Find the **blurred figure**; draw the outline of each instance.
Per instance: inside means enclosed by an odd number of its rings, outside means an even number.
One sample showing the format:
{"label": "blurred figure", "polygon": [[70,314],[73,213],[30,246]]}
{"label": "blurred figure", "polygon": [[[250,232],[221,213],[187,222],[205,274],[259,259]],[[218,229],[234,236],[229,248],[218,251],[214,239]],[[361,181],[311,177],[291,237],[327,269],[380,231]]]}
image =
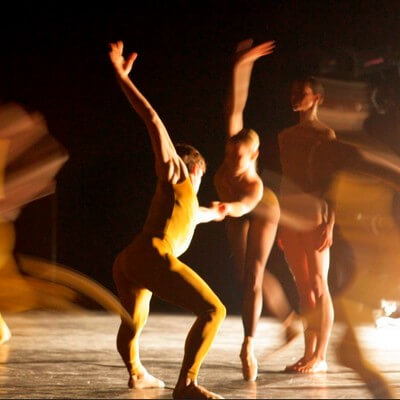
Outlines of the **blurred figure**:
{"label": "blurred figure", "polygon": [[[336,140],[335,132],[318,120],[318,108],[324,99],[324,92],[321,84],[311,76],[294,82],[292,87],[291,102],[293,110],[299,113],[300,123],[279,133],[279,145],[282,170],[282,178],[280,190],[280,197],[282,218],[279,230],[279,240],[287,262],[293,274],[298,291],[301,313],[304,319],[304,333],[305,345],[304,356],[292,365],[286,367],[287,371],[306,373],[326,372],[328,368],[326,360],[327,348],[334,320],[334,310],[328,284],[329,260],[330,247],[332,243],[334,220],[334,210],[323,196],[323,187],[317,184],[310,174],[310,164],[314,153],[318,153],[321,143]],[[289,218],[297,218],[297,223],[293,224],[289,223]]]}
{"label": "blurred figure", "polygon": [[265,269],[262,286],[264,305],[268,315],[277,319],[282,322],[283,334],[283,341],[277,348],[272,351],[270,355],[280,352],[287,348],[298,336],[302,332],[299,327],[300,319],[297,312],[293,309],[292,305],[287,296],[287,288],[284,289],[282,280],[278,279],[278,277],[269,271]]}
{"label": "blurred figure", "polygon": [[243,112],[247,100],[252,69],[255,61],[261,57],[272,53],[274,46],[273,40],[253,47],[253,40],[249,39],[239,43],[236,49],[226,107],[226,116],[227,120],[225,153],[224,160],[214,176],[214,184],[219,197],[223,202],[229,202],[229,217],[226,221],[227,234],[233,256],[236,275],[243,290],[242,316],[244,329],[244,339],[240,354],[244,379],[254,381],[257,377],[258,366],[253,347],[253,341],[263,305],[263,279],[266,290],[267,302],[271,312],[283,321],[287,319],[292,311],[290,307],[280,307],[282,301],[288,303],[282,288],[274,276],[264,269],[274,242],[280,214],[277,198],[271,190],[263,187],[263,183],[257,171],[257,165],[259,138],[255,131],[243,127]]}
{"label": "blurred figure", "polygon": [[400,158],[380,146],[372,148],[367,145],[345,143],[337,140],[321,143],[310,164],[311,175],[316,183],[325,187],[325,195],[335,209],[337,222],[340,227],[342,237],[351,247],[353,270],[352,278],[335,299],[335,308],[339,319],[345,323],[345,334],[336,350],[338,357],[342,364],[355,370],[362,378],[375,398],[395,398],[392,388],[376,366],[367,357],[357,336],[356,327],[362,323],[375,324],[373,311],[379,308],[382,299],[400,299],[399,259],[398,246],[400,235],[398,223],[395,218],[394,201],[400,190]]}
{"label": "blurred figure", "polygon": [[[83,299],[82,295],[93,300],[105,308],[120,315],[127,325],[132,325],[132,319],[112,293],[91,279],[78,272],[48,261],[25,255],[14,256],[15,238],[14,222],[24,205],[55,192],[55,177],[68,158],[67,152],[49,133],[43,116],[36,112],[29,112],[19,104],[10,103],[0,106],[0,311],[16,312],[33,309],[81,310],[83,307],[79,304]],[[10,339],[11,333],[0,313],[0,344]]]}
{"label": "blurred figure", "polygon": [[150,375],[140,361],[139,352],[139,337],[148,317],[150,302],[153,293],[163,299],[194,313],[197,317],[186,339],[184,356],[179,377],[173,392],[173,397],[178,399],[197,398],[221,398],[196,383],[200,367],[226,314],[225,307],[205,282],[189,267],[177,259],[189,246],[197,223],[221,220],[226,216],[226,206],[222,203],[216,202],[209,208],[198,206],[197,194],[205,168],[205,161],[197,150],[188,145],[173,145],[167,130],[157,113],[128,77],[138,53],[132,53],[126,60],[123,55],[123,43],[120,41],[112,44],[109,55],[119,84],[133,108],[145,123],[151,142],[155,158],[156,175],[158,179],[157,186],[142,232],[135,237],[129,246],[117,256],[113,268],[114,280],[122,303],[132,316],[133,328],[122,320],[117,337],[117,348],[126,366],[129,376],[128,386],[132,388],[164,388],[164,382]]}
{"label": "blurred figure", "polygon": [[[14,222],[23,206],[34,200],[52,193],[55,187],[54,177],[58,171],[68,158],[66,151],[48,134],[47,127],[43,118],[40,114],[27,112],[23,107],[17,104],[12,103],[2,105],[0,109],[0,310],[22,311],[39,305],[39,294],[34,288],[29,280],[21,275],[14,256],[15,236]],[[11,333],[0,314],[0,344],[10,339]],[[66,288],[64,292],[68,292]]]}
{"label": "blurred figure", "polygon": [[[375,325],[374,311],[380,308],[382,299],[400,300],[400,277],[398,268],[400,261],[398,249],[400,238],[400,230],[393,216],[393,203],[396,193],[393,188],[379,178],[379,168],[376,169],[376,176],[359,173],[355,168],[336,174],[329,190],[329,195],[335,207],[337,222],[340,226],[344,239],[351,245],[354,258],[355,272],[352,279],[342,293],[334,299],[336,311],[345,324],[346,330],[340,345],[337,349],[339,360],[345,365],[357,371],[366,383],[375,398],[395,398],[393,391],[387,381],[372,362],[367,357],[357,336],[357,326],[363,323]],[[400,188],[400,173],[397,178],[398,191]]]}

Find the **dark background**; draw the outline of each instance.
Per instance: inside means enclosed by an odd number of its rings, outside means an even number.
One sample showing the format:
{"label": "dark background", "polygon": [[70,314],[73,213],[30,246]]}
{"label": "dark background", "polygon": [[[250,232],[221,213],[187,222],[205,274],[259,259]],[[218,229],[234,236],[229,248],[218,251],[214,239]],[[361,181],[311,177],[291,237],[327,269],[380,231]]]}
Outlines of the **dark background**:
{"label": "dark background", "polygon": [[[44,114],[51,134],[67,148],[70,158],[58,175],[57,194],[26,206],[17,222],[17,251],[53,260],[86,274],[113,291],[111,268],[114,257],[142,227],[155,184],[152,153],[144,125],[131,109],[116,83],[108,58],[108,42],[121,39],[125,42],[126,51],[137,51],[139,55],[131,77],[160,114],[174,141],[191,143],[203,153],[208,161],[208,170],[199,193],[200,202],[205,204],[216,198],[211,179],[222,158],[224,136],[222,111],[231,58],[237,41],[252,36],[256,43],[275,38],[277,45],[274,55],[259,60],[255,66],[245,116],[245,125],[257,129],[262,139],[260,168],[279,172],[276,136],[279,130],[294,123],[297,117],[288,108],[288,84],[299,72],[315,72],[318,53],[349,47],[362,51],[384,46],[398,47],[400,30],[400,1],[277,1],[219,2],[154,1],[100,4],[91,7],[63,2],[43,4],[10,4],[0,26],[2,42],[0,70],[0,96],[3,101],[15,101]],[[191,247],[182,258],[206,279],[232,312],[239,311],[239,294],[234,282],[230,256],[222,224],[210,223],[198,227]],[[295,291],[280,251],[275,248],[268,266],[283,279],[292,302],[296,303]],[[153,305],[155,309],[169,309],[156,300]]]}

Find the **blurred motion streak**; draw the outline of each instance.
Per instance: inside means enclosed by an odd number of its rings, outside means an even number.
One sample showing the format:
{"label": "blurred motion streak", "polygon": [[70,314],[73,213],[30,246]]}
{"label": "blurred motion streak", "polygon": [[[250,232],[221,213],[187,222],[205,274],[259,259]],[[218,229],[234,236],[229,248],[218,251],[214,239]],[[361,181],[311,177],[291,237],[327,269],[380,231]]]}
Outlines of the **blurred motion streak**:
{"label": "blurred motion streak", "polygon": [[[9,103],[0,106],[0,311],[17,312],[37,308],[65,310],[81,310],[78,293],[86,295],[107,309],[119,314],[130,323],[131,319],[114,295],[100,285],[81,274],[47,261],[36,259],[26,256],[14,257],[15,239],[15,231],[14,222],[23,206],[37,199],[55,193],[55,177],[68,158],[68,153],[48,132],[45,120],[38,112],[29,112],[19,104]],[[0,345],[10,339],[11,334],[0,313]]]}
{"label": "blurred motion streak", "polygon": [[366,324],[371,325],[376,324],[374,315],[381,306],[382,299],[398,302],[400,298],[400,227],[395,215],[399,205],[397,196],[400,189],[400,158],[388,149],[372,149],[367,144],[360,145],[350,144],[340,140],[319,146],[312,161],[313,178],[324,184],[325,194],[320,198],[302,200],[294,199],[293,204],[297,203],[298,211],[288,210],[281,204],[281,223],[303,226],[304,230],[312,227],[313,221],[304,221],[295,214],[308,215],[303,209],[325,201],[332,205],[336,215],[335,230],[339,230],[343,241],[351,247],[353,264],[351,276],[334,299],[336,319],[345,325],[345,333],[341,342],[336,348],[337,355],[342,364],[355,370],[364,381],[375,398],[396,398],[392,387],[377,367],[367,357],[357,333],[357,327]]}

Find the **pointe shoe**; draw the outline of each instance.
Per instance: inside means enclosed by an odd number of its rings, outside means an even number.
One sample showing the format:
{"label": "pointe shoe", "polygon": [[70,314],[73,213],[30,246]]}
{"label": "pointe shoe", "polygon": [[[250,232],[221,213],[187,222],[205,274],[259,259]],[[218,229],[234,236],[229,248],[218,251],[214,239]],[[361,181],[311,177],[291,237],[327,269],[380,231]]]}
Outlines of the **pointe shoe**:
{"label": "pointe shoe", "polygon": [[258,371],[258,365],[257,361],[255,357],[245,357],[245,356],[241,354],[240,356],[242,364],[242,372],[244,380],[249,381],[254,381],[257,379]]}

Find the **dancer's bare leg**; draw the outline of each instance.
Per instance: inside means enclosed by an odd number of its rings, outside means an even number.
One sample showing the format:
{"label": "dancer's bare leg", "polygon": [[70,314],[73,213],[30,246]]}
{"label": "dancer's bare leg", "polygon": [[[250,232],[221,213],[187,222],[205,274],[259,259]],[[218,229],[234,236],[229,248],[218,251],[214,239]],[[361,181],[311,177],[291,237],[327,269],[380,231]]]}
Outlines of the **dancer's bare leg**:
{"label": "dancer's bare leg", "polygon": [[146,289],[135,287],[127,280],[122,271],[120,265],[116,264],[113,270],[114,280],[117,287],[119,297],[122,304],[132,316],[134,326],[134,330],[124,322],[122,320],[117,337],[117,348],[127,368],[129,375],[128,387],[139,389],[150,388],[164,388],[164,382],[150,375],[141,363],[139,355],[139,338],[142,330],[147,320],[149,312],[149,304],[151,299],[152,293]]}
{"label": "dancer's bare leg", "polygon": [[317,339],[315,351],[311,359],[299,368],[297,372],[308,373],[326,372],[328,368],[326,361],[327,349],[332,329],[334,317],[334,311],[331,297],[328,285],[328,275],[330,258],[329,256],[330,252],[328,247],[322,251],[315,250],[315,241],[313,240],[312,233],[305,233],[303,237],[306,248],[308,262],[313,289],[316,301],[316,315],[313,315],[310,324],[314,331],[317,332]]}
{"label": "dancer's bare leg", "polygon": [[240,285],[244,284],[245,275],[244,273],[245,269],[245,265],[247,246],[247,239],[250,223],[249,219],[243,218],[226,218],[226,228],[227,236],[233,258],[233,265],[235,270],[235,274],[238,281]]}
{"label": "dancer's bare leg", "polygon": [[[226,225],[227,231],[227,235],[233,257],[236,276],[238,281],[243,289],[245,286],[245,269],[248,235],[250,224],[250,220],[247,218],[241,218],[239,219],[228,219]],[[242,361],[242,369],[244,380],[254,380],[257,375],[257,366],[253,349],[253,340],[252,336],[246,336],[246,327],[245,330],[245,335],[240,354],[240,357]],[[243,309],[242,316],[244,328],[245,326],[245,313]],[[243,295],[246,296],[245,292]]]}
{"label": "dancer's bare leg", "polygon": [[242,346],[240,356],[242,362],[242,366],[244,379],[254,381],[257,376],[257,361],[254,352],[253,342],[256,332],[257,325],[262,311],[263,301],[263,295],[262,291],[265,266],[273,244],[275,239],[277,224],[275,221],[271,221],[256,216],[251,218],[247,241],[247,247],[245,263],[244,297],[243,304],[242,313],[245,337]]}
{"label": "dancer's bare leg", "polygon": [[[300,307],[302,315],[315,308],[315,298],[311,283],[309,267],[307,261],[307,255],[301,238],[301,234],[290,229],[282,228],[280,232],[280,238],[284,246],[284,252],[286,260],[294,276],[299,295]],[[293,364],[286,367],[286,371],[297,371],[299,367],[304,365],[313,357],[317,343],[317,332],[308,325],[307,321],[303,319],[304,327],[304,336],[305,348],[303,357]]]}
{"label": "dancer's bare leg", "polygon": [[1,314],[0,315],[0,345],[6,343],[11,337],[11,333]]}

